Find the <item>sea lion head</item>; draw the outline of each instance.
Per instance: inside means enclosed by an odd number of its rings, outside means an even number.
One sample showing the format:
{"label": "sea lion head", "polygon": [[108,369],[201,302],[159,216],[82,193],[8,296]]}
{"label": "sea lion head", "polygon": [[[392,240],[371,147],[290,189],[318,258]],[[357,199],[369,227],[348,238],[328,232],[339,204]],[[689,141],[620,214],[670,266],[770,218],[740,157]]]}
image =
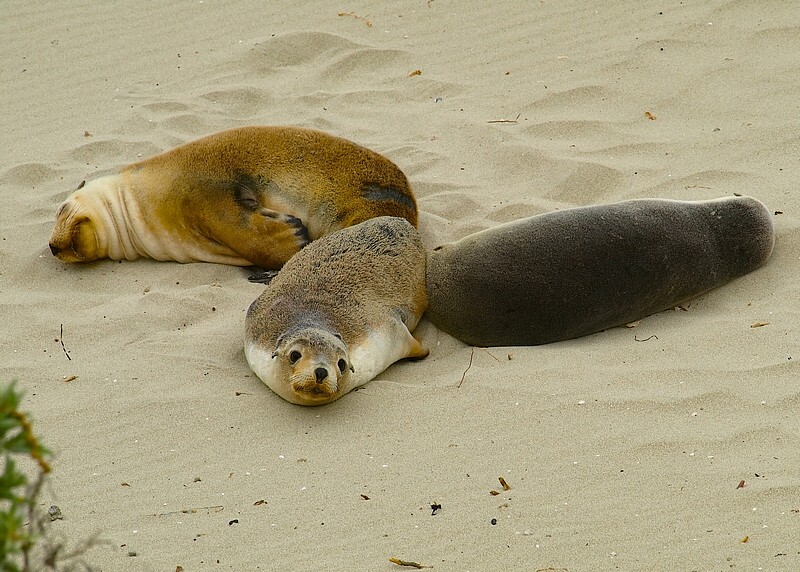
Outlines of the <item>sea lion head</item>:
{"label": "sea lion head", "polygon": [[49,241],[50,251],[61,261],[70,263],[75,262],[86,262],[96,260],[107,256],[102,247],[99,233],[102,220],[98,217],[83,182],[70,196],[60,206],[56,214],[55,225]]}
{"label": "sea lion head", "polygon": [[276,370],[273,378],[275,386],[270,385],[271,389],[290,402],[303,405],[319,405],[331,402],[348,392],[351,375],[354,371],[349,358],[348,348],[340,335],[321,328],[308,327],[280,336],[271,358],[275,363]]}

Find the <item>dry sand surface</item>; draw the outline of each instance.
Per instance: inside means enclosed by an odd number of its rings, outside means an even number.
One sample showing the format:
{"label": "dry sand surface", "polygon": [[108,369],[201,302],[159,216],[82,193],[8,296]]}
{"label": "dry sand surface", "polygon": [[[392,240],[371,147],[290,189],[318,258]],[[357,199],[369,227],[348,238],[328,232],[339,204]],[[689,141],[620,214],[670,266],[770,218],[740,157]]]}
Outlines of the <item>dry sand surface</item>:
{"label": "dry sand surface", "polygon": [[[0,160],[1,380],[19,379],[42,439],[55,453],[54,472],[41,504],[57,504],[65,515],[53,528],[74,543],[97,532],[106,541],[85,558],[101,570],[401,570],[389,557],[413,561],[441,570],[800,570],[800,194],[800,11],[791,1],[605,2],[561,1],[221,2],[214,0],[29,2],[5,0],[0,4],[2,141]],[[290,124],[323,129],[385,153],[407,173],[418,196],[425,239],[431,246],[510,220],[559,208],[640,197],[703,199],[740,193],[756,196],[776,212],[777,244],[768,265],[677,310],[648,317],[633,329],[619,328],[576,340],[542,347],[471,349],[424,322],[417,331],[432,353],[422,362],[396,364],[364,387],[329,406],[307,409],[282,401],[249,372],[242,349],[244,310],[260,291],[238,267],[144,261],[68,266],[52,258],[46,246],[57,206],[83,178],[225,128],[251,124]]]}

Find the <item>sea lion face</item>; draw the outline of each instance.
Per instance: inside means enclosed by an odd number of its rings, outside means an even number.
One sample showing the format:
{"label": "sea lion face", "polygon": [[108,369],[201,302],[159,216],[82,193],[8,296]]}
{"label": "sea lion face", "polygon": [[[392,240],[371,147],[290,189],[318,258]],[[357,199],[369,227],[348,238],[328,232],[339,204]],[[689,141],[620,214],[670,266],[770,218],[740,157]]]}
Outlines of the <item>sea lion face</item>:
{"label": "sea lion face", "polygon": [[55,225],[49,241],[51,252],[60,260],[64,262],[85,262],[95,260],[106,257],[101,251],[98,235],[98,221],[93,217],[91,209],[87,207],[83,192],[79,189],[68,198],[57,210]]}
{"label": "sea lion face", "polygon": [[271,389],[290,402],[303,405],[319,405],[333,401],[348,392],[353,371],[349,358],[348,350],[341,336],[322,329],[308,328],[279,338],[271,359],[276,362]]}

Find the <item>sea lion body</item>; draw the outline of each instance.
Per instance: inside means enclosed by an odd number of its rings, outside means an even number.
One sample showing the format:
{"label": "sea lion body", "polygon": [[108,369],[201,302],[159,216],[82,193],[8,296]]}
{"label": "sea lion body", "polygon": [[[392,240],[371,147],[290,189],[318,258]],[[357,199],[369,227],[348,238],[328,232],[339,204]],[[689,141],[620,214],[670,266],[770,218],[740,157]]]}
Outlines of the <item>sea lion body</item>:
{"label": "sea lion body", "polygon": [[417,205],[405,175],[388,159],[355,143],[317,131],[292,127],[246,127],[218,133],[184,145],[90,181],[69,196],[58,211],[50,242],[52,253],[65,262],[91,261],[104,258],[133,260],[141,257],[182,262],[199,261],[277,269],[311,240],[376,216],[399,216],[417,225]]}
{"label": "sea lion body", "polygon": [[675,306],[760,267],[769,257],[775,242],[771,214],[761,202],[745,196],[693,202],[658,199],[635,200],[551,212],[491,228],[431,251],[427,269],[428,317],[439,328],[466,343],[478,346],[536,345],[574,338],[626,323]]}
{"label": "sea lion body", "polygon": [[429,352],[411,335],[426,307],[425,276],[426,253],[416,229],[403,218],[381,216],[325,236],[306,247],[290,260],[249,308],[245,319],[245,354],[250,367],[266,385],[287,401],[304,405],[317,405],[329,402],[366,383],[400,358],[424,358]]}

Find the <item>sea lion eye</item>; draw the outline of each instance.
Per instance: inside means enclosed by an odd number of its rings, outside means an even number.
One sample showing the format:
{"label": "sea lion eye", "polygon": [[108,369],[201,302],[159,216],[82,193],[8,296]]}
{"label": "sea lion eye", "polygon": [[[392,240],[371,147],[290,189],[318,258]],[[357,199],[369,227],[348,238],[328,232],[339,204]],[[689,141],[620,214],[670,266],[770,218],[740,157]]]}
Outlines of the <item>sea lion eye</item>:
{"label": "sea lion eye", "polygon": [[337,363],[339,369],[342,374],[344,373],[347,368],[347,364],[345,360],[343,359],[339,359]]}
{"label": "sea lion eye", "polygon": [[290,364],[294,365],[302,356],[300,352],[296,350],[291,351],[289,357]]}

